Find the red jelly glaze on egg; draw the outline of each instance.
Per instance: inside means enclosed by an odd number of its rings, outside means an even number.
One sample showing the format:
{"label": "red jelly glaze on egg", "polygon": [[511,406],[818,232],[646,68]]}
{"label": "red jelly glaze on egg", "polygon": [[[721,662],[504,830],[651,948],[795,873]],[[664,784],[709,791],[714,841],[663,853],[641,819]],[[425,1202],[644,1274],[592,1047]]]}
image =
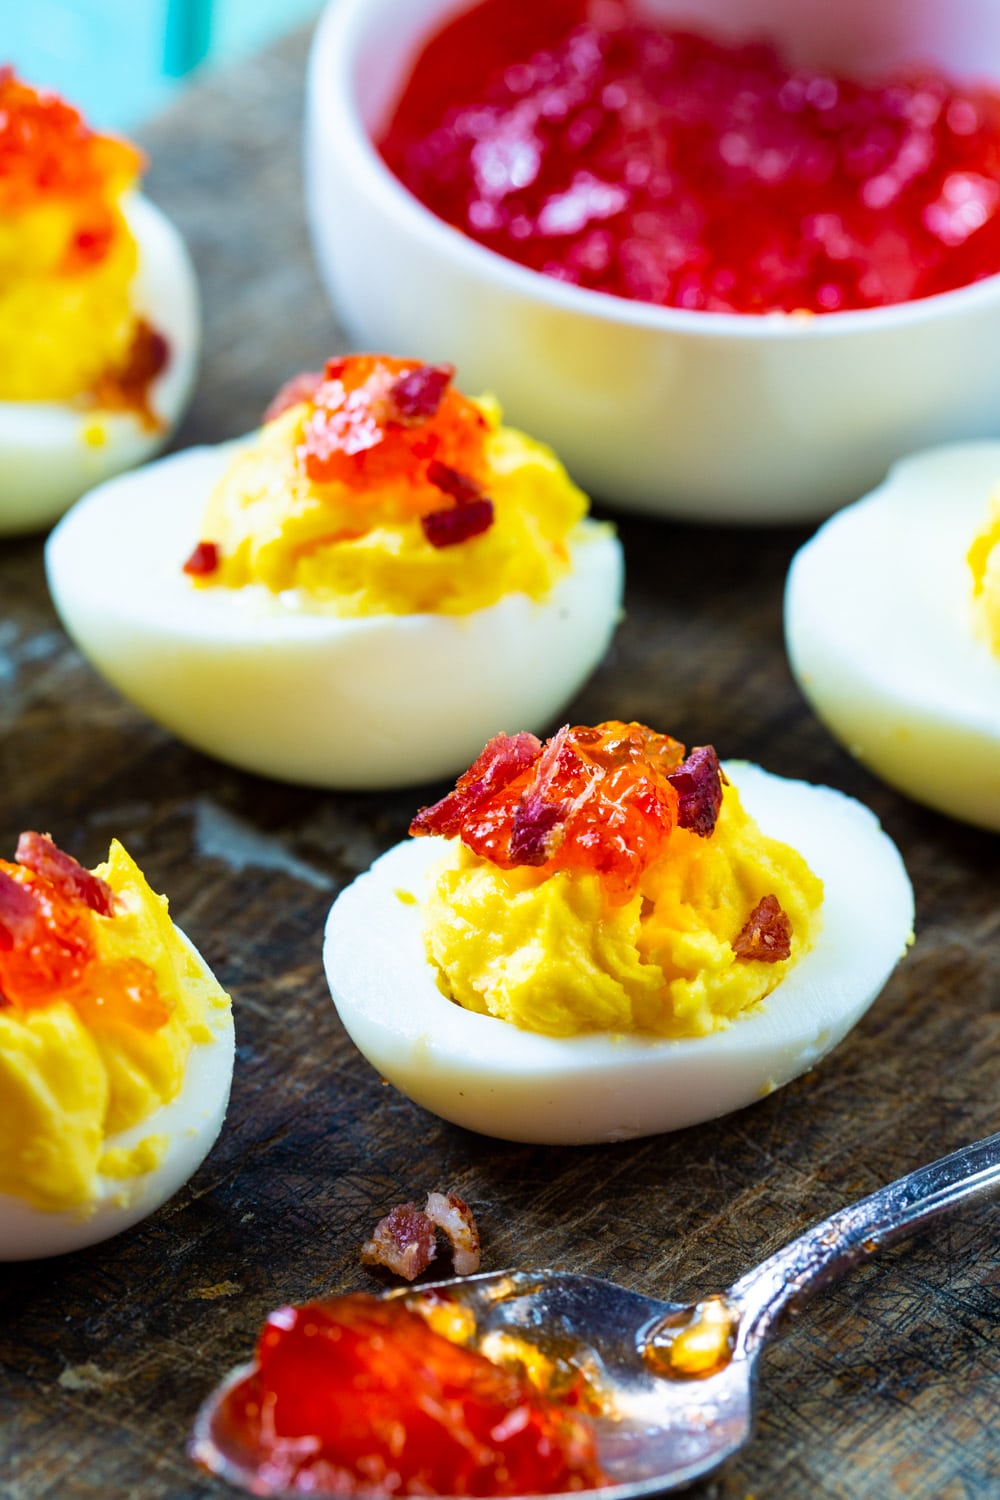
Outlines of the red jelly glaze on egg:
{"label": "red jelly glaze on egg", "polygon": [[123,1024],[144,1031],[156,1031],[170,1019],[171,1008],[160,995],[153,969],[137,957],[101,962],[94,923],[97,918],[113,919],[117,909],[114,895],[106,883],[58,848],[48,836],[26,831],[19,839],[15,863],[0,860],[0,1005],[25,1013],[65,1002],[74,1008],[87,1026],[119,1027]]}
{"label": "red jelly glaze on egg", "polygon": [[113,206],[104,200],[141,171],[145,160],[129,142],[92,131],[75,108],[50,91],[35,88],[19,80],[10,66],[0,66],[0,212],[4,217],[58,201],[75,206],[77,229],[67,255],[65,270],[71,273],[102,260],[115,236]]}
{"label": "red jelly glaze on egg", "polygon": [[501,255],[571,284],[682,309],[759,314],[773,311],[822,313],[895,304],[968,284],[1000,270],[1000,94],[958,85],[923,66],[872,82],[792,66],[767,42],[734,43],[642,22],[630,0],[553,0],[520,8],[506,0],[485,0],[442,28],[422,52],[380,146],[388,166],[430,210]]}
{"label": "red jelly glaze on egg", "polygon": [[479,482],[485,476],[487,423],[476,405],[451,385],[451,367],[421,365],[419,361],[376,355],[354,355],[331,361],[311,398],[312,408],[305,421],[298,460],[307,477],[318,484],[339,481],[361,492],[392,482],[406,482],[412,493],[413,509],[418,513],[438,508],[440,501],[426,477],[428,465],[437,461]]}
{"label": "red jelly glaze on egg", "polygon": [[237,1443],[270,1492],[319,1490],[330,1494],[492,1496],[557,1493],[588,1488],[604,1483],[590,1426],[567,1404],[542,1396],[522,1377],[497,1367],[477,1352],[449,1342],[399,1301],[354,1294],[329,1301],[281,1308],[270,1315],[260,1336],[255,1370],[227,1393],[217,1420],[217,1438],[226,1446]]}
{"label": "red jelly glaze on egg", "polygon": [[[503,869],[524,865],[597,874],[613,903],[631,898],[645,870],[661,855],[674,825],[685,826],[680,797],[670,778],[684,762],[684,745],[641,724],[610,721],[594,727],[566,727],[535,750],[529,736],[497,736],[447,797],[416,815],[410,833],[458,836],[469,849]],[[716,784],[720,773],[715,759]]]}

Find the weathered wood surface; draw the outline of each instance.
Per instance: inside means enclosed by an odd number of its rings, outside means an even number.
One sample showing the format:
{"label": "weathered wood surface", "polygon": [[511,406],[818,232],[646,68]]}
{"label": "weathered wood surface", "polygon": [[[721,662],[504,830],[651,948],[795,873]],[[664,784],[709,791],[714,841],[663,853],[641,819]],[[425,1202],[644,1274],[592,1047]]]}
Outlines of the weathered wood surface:
{"label": "weathered wood surface", "polygon": [[[999,936],[996,840],[921,810],[878,784],[837,749],[801,702],[786,669],[780,630],[782,576],[803,532],[720,532],[622,519],[629,569],[628,612],[610,657],[572,709],[577,721],[633,716],[791,775],[833,783],[872,804],[905,854],[918,894],[917,944],[872,1012],[819,1070],[741,1114],[669,1137],[594,1149],[543,1149],[497,1143],[440,1123],[384,1086],[343,1035],[328,999],[320,962],[321,925],[334,892],[404,832],[416,795],[322,795],[239,775],[184,748],[121,702],[88,671],[61,633],[46,595],[39,541],[0,544],[0,848],[9,852],[21,827],[47,828],[88,864],[103,857],[110,834],[125,840],[235,995],[238,1067],[228,1125],[208,1163],[170,1205],[136,1230],[109,1244],[50,1263],[0,1267],[0,1493],[12,1500],[191,1497],[224,1493],[187,1464],[184,1439],[201,1396],[247,1350],[264,1312],[282,1301],[375,1284],[356,1259],[359,1240],[388,1205],[448,1185],[472,1202],[483,1231],[487,1266],[547,1264],[608,1275],[634,1287],[678,1296],[720,1286],[824,1213],[922,1162],[997,1128]],[[757,1438],[723,1475],[691,1492],[720,1498],[902,1496],[915,1500],[1000,1495],[997,1210],[982,1206],[870,1265],[820,1299],[764,1364]],[[186,233],[203,277],[207,351],[196,403],[179,442],[215,441],[251,427],[278,382],[343,343],[319,296],[300,208],[299,141],[305,39],[301,37],[197,90],[145,136],[154,158],[149,190]]]}

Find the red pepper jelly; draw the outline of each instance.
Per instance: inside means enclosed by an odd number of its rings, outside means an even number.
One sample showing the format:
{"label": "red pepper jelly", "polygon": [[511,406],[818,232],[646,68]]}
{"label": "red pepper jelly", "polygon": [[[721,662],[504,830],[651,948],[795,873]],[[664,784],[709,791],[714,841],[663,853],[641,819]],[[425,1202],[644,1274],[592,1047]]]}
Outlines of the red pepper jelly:
{"label": "red pepper jelly", "polygon": [[496,1366],[476,1351],[450,1342],[400,1302],[356,1293],[329,1301],[280,1308],[269,1316],[259,1340],[256,1369],[227,1392],[217,1419],[217,1437],[226,1445],[234,1441],[252,1464],[262,1493],[320,1493],[334,1495],[502,1496],[561,1493],[592,1488],[604,1482],[590,1426],[566,1405],[541,1395],[525,1378]]}
{"label": "red pepper jelly", "polygon": [[686,759],[684,745],[641,724],[608,721],[596,726],[565,726],[544,745],[529,733],[495,736],[446,797],[419,812],[409,827],[412,835],[458,836],[472,852],[506,870],[522,865],[544,867],[546,873],[570,869],[597,875],[612,902],[630,900],[647,868],[661,855],[674,826],[689,829],[701,837],[711,837],[722,800],[722,771],[713,747],[697,747]]}
{"label": "red pepper jelly", "polygon": [[566,283],[665,306],[726,313],[827,312],[891,305],[966,285],[1000,270],[1000,94],[960,86],[923,67],[873,82],[792,67],[768,42],[734,43],[641,21],[629,0],[536,0],[531,6],[484,0],[434,35],[420,56],[380,148],[391,170],[432,212],[499,254]]}

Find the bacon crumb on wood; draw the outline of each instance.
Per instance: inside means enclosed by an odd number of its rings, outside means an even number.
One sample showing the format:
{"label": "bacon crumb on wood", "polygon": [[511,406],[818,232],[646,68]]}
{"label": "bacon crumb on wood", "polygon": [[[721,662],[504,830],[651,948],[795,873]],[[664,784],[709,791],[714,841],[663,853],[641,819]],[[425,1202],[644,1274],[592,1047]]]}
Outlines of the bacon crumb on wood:
{"label": "bacon crumb on wood", "polygon": [[437,1253],[436,1228],[441,1229],[450,1243],[454,1273],[460,1276],[474,1274],[480,1267],[480,1241],[477,1227],[469,1206],[455,1193],[430,1192],[423,1211],[412,1202],[398,1205],[379,1221],[370,1239],[361,1247],[360,1258],[364,1264],[381,1266],[411,1282],[430,1265]]}
{"label": "bacon crumb on wood", "polygon": [[413,1280],[429,1266],[436,1254],[435,1228],[427,1216],[411,1202],[394,1207],[377,1225],[371,1238],[362,1246],[360,1257],[363,1264],[380,1265],[409,1281]]}
{"label": "bacon crumb on wood", "polygon": [[446,1194],[432,1192],[428,1194],[425,1210],[427,1217],[444,1232],[451,1245],[454,1273],[459,1276],[471,1275],[479,1271],[480,1265],[480,1238],[472,1212],[462,1198],[451,1192]]}

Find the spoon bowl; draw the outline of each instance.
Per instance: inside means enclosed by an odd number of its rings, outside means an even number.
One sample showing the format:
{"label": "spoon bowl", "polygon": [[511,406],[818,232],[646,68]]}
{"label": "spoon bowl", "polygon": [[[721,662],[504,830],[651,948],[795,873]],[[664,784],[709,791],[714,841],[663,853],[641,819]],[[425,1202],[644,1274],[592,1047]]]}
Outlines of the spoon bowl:
{"label": "spoon bowl", "polygon": [[[999,1132],[916,1171],[822,1221],[743,1276],[730,1288],[688,1305],[655,1299],[597,1278],[547,1270],[489,1273],[389,1292],[417,1311],[451,1305],[461,1316],[463,1340],[496,1362],[516,1360],[518,1348],[542,1355],[544,1364],[582,1376],[607,1485],[587,1492],[604,1500],[629,1500],[684,1487],[723,1463],[746,1442],[752,1433],[756,1363],[761,1351],[813,1294],[886,1246],[912,1235],[946,1211],[1000,1191],[1000,1136]],[[276,1497],[287,1492],[271,1486],[262,1468],[220,1420],[226,1394],[253,1367],[243,1366],[231,1373],[200,1410],[189,1450],[196,1463],[248,1493]]]}

